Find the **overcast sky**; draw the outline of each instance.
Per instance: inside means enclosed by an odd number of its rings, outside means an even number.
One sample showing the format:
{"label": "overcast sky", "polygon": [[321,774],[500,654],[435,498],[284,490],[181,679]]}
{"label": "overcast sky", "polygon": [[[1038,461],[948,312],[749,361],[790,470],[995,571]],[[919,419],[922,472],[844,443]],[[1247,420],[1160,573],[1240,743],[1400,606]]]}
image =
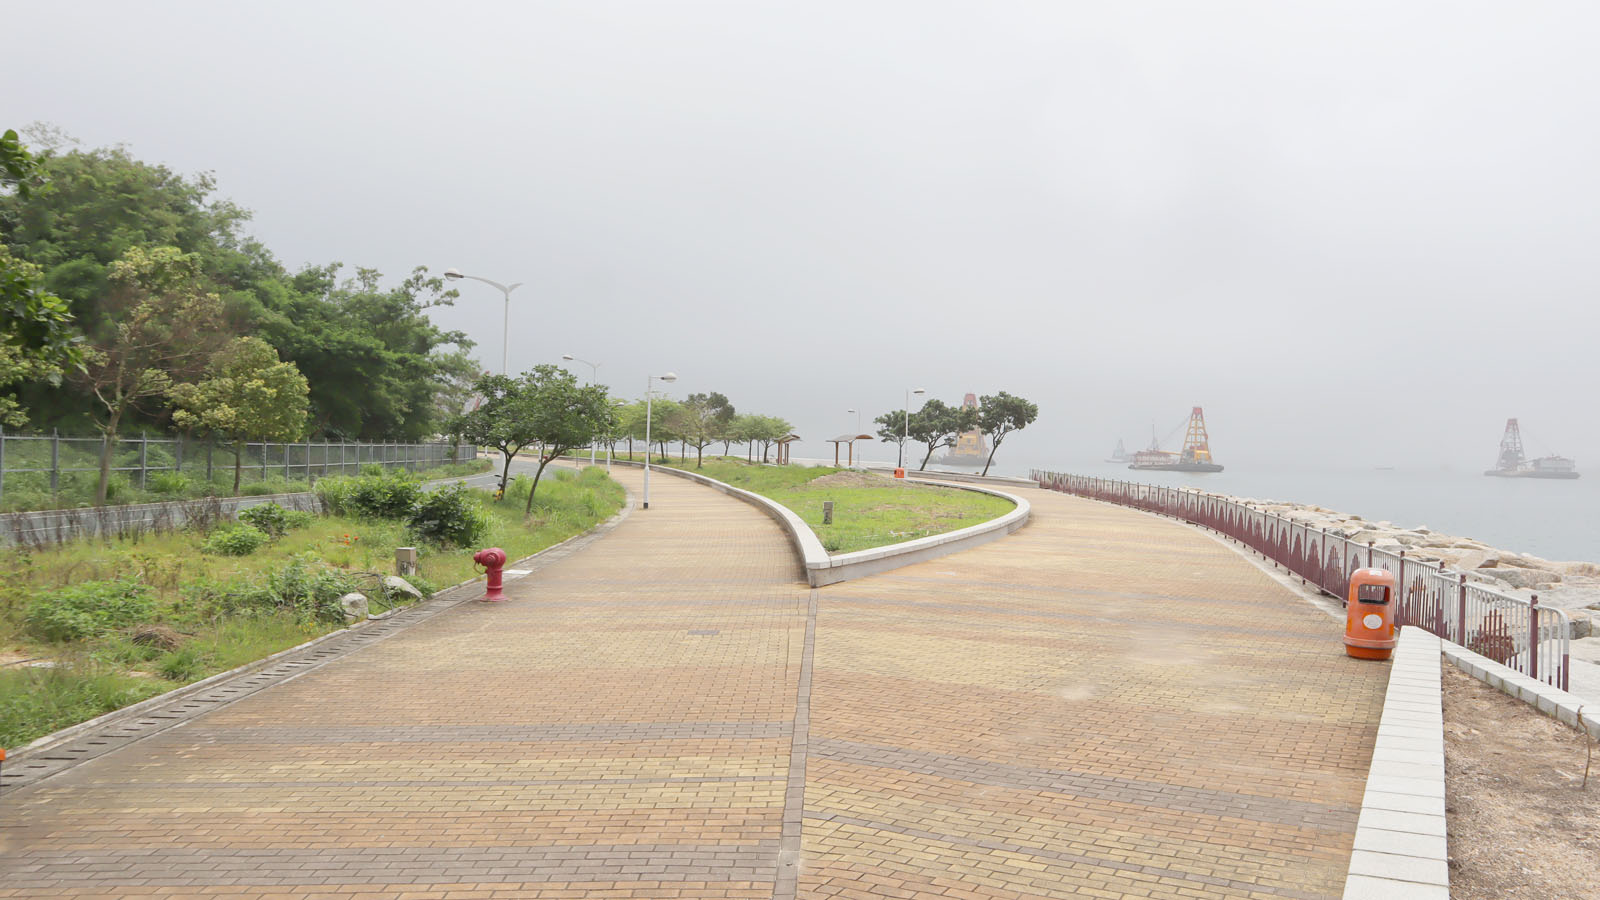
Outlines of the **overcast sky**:
{"label": "overcast sky", "polygon": [[[998,461],[1068,468],[1176,427],[1194,404],[1204,405],[1218,461],[1245,466],[1289,457],[1325,463],[1488,466],[1506,416],[1520,416],[1532,452],[1560,451],[1600,469],[1595,301],[1600,285],[1600,118],[1595,115],[1600,7],[1587,2],[762,3],[271,3],[30,3],[8,11],[0,128],[48,120],[91,146],[125,142],[139,158],[218,175],[222,194],[255,211],[252,230],[291,268],[334,260],[381,269],[394,282],[418,264],[526,284],[512,296],[511,368],[576,355],[601,362],[601,381],[637,396],[648,372],[679,372],[678,393],[720,389],[742,410],[784,415],[810,440],[854,430],[847,408],[898,409],[907,386],[947,399],[1008,389],[1040,404],[1040,422],[1008,443]],[[494,288],[466,281],[456,308],[439,312],[440,324],[470,331],[487,366],[499,369],[502,302]]]}

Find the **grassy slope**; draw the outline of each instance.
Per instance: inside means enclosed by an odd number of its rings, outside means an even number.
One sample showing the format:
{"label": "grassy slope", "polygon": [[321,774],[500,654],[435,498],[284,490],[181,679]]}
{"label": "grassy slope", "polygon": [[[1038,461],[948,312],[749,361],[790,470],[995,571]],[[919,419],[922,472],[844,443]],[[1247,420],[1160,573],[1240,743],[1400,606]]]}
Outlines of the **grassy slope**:
{"label": "grassy slope", "polygon": [[[702,468],[696,469],[693,455],[685,462],[673,457],[667,465],[693,471],[773,499],[797,513],[817,534],[826,549],[835,554],[867,549],[960,529],[1003,515],[1015,507],[1007,500],[978,492],[911,483],[859,472],[845,475],[846,483],[815,482],[846,470],[830,467],[771,466],[753,465],[738,457],[707,457]],[[822,504],[829,499],[835,503],[833,525],[822,525]]]}
{"label": "grassy slope", "polygon": [[[329,565],[355,572],[392,573],[394,548],[412,544],[401,522],[325,517],[244,558],[201,554],[202,535],[186,531],[115,542],[82,541],[41,551],[0,550],[0,746],[16,747],[41,735],[298,644],[339,626],[301,620],[291,614],[217,616],[192,601],[197,586],[259,576],[280,569],[298,554],[313,553]],[[160,600],[156,620],[190,636],[179,650],[160,654],[134,645],[121,632],[66,645],[36,640],[21,627],[24,607],[34,595],[58,585],[132,575],[154,588]],[[625,498],[621,487],[597,469],[580,477],[547,471],[536,493],[533,518],[524,523],[521,499],[486,504],[494,524],[483,546],[501,546],[514,561],[582,532],[617,512]],[[470,549],[447,551],[422,549],[420,576],[441,588],[476,576]],[[5,663],[29,659],[54,663],[52,668]]]}

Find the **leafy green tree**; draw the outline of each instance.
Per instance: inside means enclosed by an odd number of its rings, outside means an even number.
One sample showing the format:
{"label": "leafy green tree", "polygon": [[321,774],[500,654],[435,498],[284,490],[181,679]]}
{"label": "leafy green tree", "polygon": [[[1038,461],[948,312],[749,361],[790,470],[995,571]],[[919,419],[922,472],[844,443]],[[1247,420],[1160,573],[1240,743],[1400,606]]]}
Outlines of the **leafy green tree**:
{"label": "leafy green tree", "polygon": [[[0,321],[0,390],[8,390],[19,383],[29,381],[60,385],[64,369],[81,366],[83,359],[79,336],[66,302],[43,288],[40,268],[26,261],[14,259],[4,245],[0,244]],[[0,424],[19,426],[26,423],[28,415],[12,396],[0,396]]]}
{"label": "leafy green tree", "polygon": [[876,433],[882,442],[895,444],[898,448],[897,457],[903,465],[905,444],[909,439],[906,429],[907,417],[906,409],[897,409],[879,415],[872,421],[877,426]]}
{"label": "leafy green tree", "polygon": [[934,452],[941,447],[954,447],[960,434],[977,428],[978,413],[976,409],[950,406],[935,398],[929,400],[916,412],[910,416],[910,439],[926,444],[927,449],[918,471],[924,470]]}
{"label": "leafy green tree", "polygon": [[535,491],[544,470],[550,462],[571,450],[584,446],[613,426],[615,416],[605,385],[580,386],[572,373],[553,365],[543,364],[524,374],[522,382],[525,387],[524,397],[516,409],[539,445],[539,464],[530,487],[525,514],[530,514]]}
{"label": "leafy green tree", "polygon": [[523,408],[527,400],[528,388],[525,375],[515,379],[500,375],[482,375],[474,385],[474,391],[482,399],[477,407],[458,416],[449,426],[449,430],[474,444],[491,447],[500,451],[504,459],[499,491],[503,497],[509,485],[509,470],[512,462],[519,452],[538,440],[532,429],[532,421]]}
{"label": "leafy green tree", "polygon": [[703,451],[706,446],[724,439],[735,416],[733,407],[725,396],[717,392],[690,394],[681,406],[676,424],[680,439],[697,449],[697,468],[703,467]]}
{"label": "leafy green tree", "polygon": [[[647,429],[650,442],[659,448],[659,461],[666,464],[670,459],[667,444],[682,439],[683,415],[681,404],[669,397],[655,397],[650,403]],[[646,446],[646,453],[650,452]]]}
{"label": "leafy green tree", "polygon": [[746,434],[751,441],[760,447],[762,463],[767,463],[771,447],[779,440],[793,431],[793,425],[783,418],[764,415],[754,415],[749,417],[746,424],[749,430]]}
{"label": "leafy green tree", "polygon": [[24,147],[17,132],[8,129],[0,138],[0,192],[10,193],[14,191],[23,199],[29,198],[35,185],[44,178],[40,161]]}
{"label": "leafy green tree", "polygon": [[276,350],[260,339],[242,336],[211,356],[207,377],[196,384],[176,384],[170,395],[177,408],[172,419],[182,428],[199,428],[231,438],[235,447],[233,494],[239,494],[243,460],[249,440],[291,442],[304,436],[308,418],[308,382],[293,364],[281,361]]}
{"label": "leafy green tree", "polygon": [[477,368],[463,352],[473,346],[463,333],[441,331],[428,316],[429,309],[451,304],[456,293],[420,266],[396,289],[383,289],[378,271],[360,268],[353,279],[338,280],[339,264],[306,269],[269,294],[255,315],[259,334],[277,346],[285,359],[296,363],[311,381],[311,404],[314,426],[323,433],[349,439],[420,439],[443,431],[452,414],[440,408],[461,393],[461,383],[475,374]]}
{"label": "leafy green tree", "polygon": [[982,474],[987,475],[995,452],[1008,435],[1025,427],[1035,421],[1038,415],[1038,408],[1036,404],[1003,391],[995,395],[984,395],[979,398],[978,417],[978,426],[987,436],[991,449]]}
{"label": "leafy green tree", "polygon": [[87,388],[96,402],[97,427],[105,438],[100,457],[96,504],[105,503],[111,458],[120,425],[129,411],[151,401],[166,399],[176,383],[198,374],[223,335],[217,328],[221,301],[200,284],[197,259],[172,247],[159,247],[149,251],[134,246],[112,265],[109,274],[112,288],[104,304],[108,314],[97,331],[90,334],[78,380]]}

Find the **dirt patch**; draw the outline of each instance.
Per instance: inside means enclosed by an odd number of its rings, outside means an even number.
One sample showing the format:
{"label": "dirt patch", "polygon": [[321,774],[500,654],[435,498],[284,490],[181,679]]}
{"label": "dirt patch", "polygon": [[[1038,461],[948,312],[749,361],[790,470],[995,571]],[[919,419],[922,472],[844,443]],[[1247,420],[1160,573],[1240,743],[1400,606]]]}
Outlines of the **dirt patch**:
{"label": "dirt patch", "polygon": [[823,487],[871,487],[875,488],[892,487],[906,487],[906,482],[868,472],[850,471],[841,471],[814,479],[805,483],[806,488]]}
{"label": "dirt patch", "polygon": [[1457,900],[1498,900],[1502,898],[1600,898],[1600,748],[1596,748],[1586,790],[1579,788],[1584,776],[1586,736],[1446,664],[1443,669],[1443,707],[1446,760],[1446,792],[1452,895]]}

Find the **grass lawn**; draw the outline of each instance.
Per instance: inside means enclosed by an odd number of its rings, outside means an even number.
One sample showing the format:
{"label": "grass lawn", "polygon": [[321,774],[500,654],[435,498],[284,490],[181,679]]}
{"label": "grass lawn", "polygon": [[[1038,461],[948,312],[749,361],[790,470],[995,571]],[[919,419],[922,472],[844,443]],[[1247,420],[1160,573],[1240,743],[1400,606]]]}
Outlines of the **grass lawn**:
{"label": "grass lawn", "polygon": [[[693,471],[777,501],[795,512],[811,527],[829,553],[838,554],[873,548],[964,528],[1006,514],[1015,507],[1011,502],[988,494],[903,481],[870,473],[831,467],[776,466],[752,464],[740,457],[706,457],[702,468],[696,468],[693,455],[685,462],[673,455],[665,466]],[[822,503],[834,501],[833,525],[822,525]],[[642,452],[634,457],[642,462]]]}
{"label": "grass lawn", "polygon": [[[282,596],[319,579],[368,594],[374,614],[386,608],[377,586],[381,575],[394,573],[394,548],[417,545],[401,521],[325,516],[245,556],[217,556],[201,551],[207,535],[187,530],[107,542],[87,540],[40,549],[0,548],[0,747],[16,747],[52,731],[262,657],[343,626],[298,608],[258,601],[270,591]],[[536,491],[532,518],[523,520],[524,492],[497,503],[480,490],[491,527],[479,546],[500,546],[514,561],[580,533],[618,512],[625,498],[622,488],[597,468],[581,473],[547,470]],[[76,587],[120,580],[135,584],[147,601],[136,616],[77,639],[51,639],[28,614]],[[418,585],[426,592],[470,579],[479,573],[470,558],[474,548],[444,549],[421,546]],[[133,635],[144,625],[165,626],[176,640],[174,648],[134,642]]]}

